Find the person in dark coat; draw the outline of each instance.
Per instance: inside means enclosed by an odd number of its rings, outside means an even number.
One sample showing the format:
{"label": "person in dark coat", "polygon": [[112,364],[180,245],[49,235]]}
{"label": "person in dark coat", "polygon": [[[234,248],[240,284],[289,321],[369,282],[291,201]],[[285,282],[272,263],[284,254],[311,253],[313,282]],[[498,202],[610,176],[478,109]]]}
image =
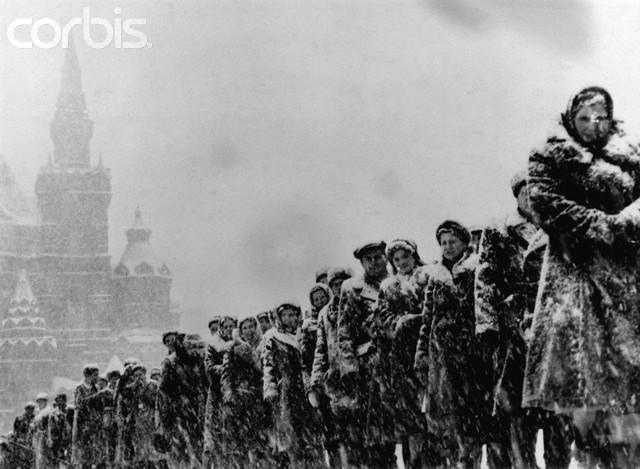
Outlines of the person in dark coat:
{"label": "person in dark coat", "polygon": [[470,237],[469,231],[457,222],[447,220],[437,228],[436,237],[442,251],[442,260],[434,267],[424,294],[423,319],[417,346],[414,366],[419,379],[426,387],[425,410],[427,421],[427,447],[433,465],[439,467],[444,466],[479,467],[484,433],[489,420],[491,385],[488,366],[475,336],[474,281],[477,256],[468,249]]}
{"label": "person in dark coat", "polygon": [[628,136],[614,117],[612,99],[607,90],[590,86],[574,96],[543,148],[533,151],[529,159],[528,182],[531,204],[549,238],[532,325],[533,333],[527,356],[522,406],[547,409],[572,417],[578,440],[591,439],[584,447],[592,465],[598,461],[604,466],[628,464],[624,451],[611,451],[624,444],[624,422],[627,416],[637,411],[637,394],[640,384],[640,300],[638,293],[638,236],[640,221],[640,158],[638,141]]}
{"label": "person in dark coat", "polygon": [[337,320],[341,288],[344,281],[352,277],[351,272],[343,268],[335,267],[328,270],[327,279],[331,292],[330,302],[320,312],[318,319],[317,334],[312,371],[310,377],[308,398],[312,406],[319,414],[323,435],[323,444],[329,456],[329,465],[331,469],[349,465],[344,443],[347,437],[347,418],[340,414],[338,402],[345,395],[341,385],[340,372],[338,364],[339,359],[337,341]]}
{"label": "person in dark coat", "polygon": [[32,447],[32,441],[31,424],[34,422],[36,405],[33,401],[25,404],[23,415],[16,417],[13,427],[13,433],[10,441],[12,445],[12,452],[11,456],[13,467],[17,469],[32,469],[34,460],[34,453]]}
{"label": "person in dark coat", "polygon": [[331,292],[329,286],[323,283],[317,283],[310,289],[309,298],[311,309],[309,315],[302,323],[300,334],[301,350],[303,362],[303,372],[305,387],[308,391],[310,378],[313,365],[316,344],[319,312],[323,308],[328,304],[331,298]]}
{"label": "person in dark coat", "polygon": [[358,465],[373,468],[389,468],[395,466],[395,445],[396,437],[393,422],[393,413],[389,405],[384,400],[383,392],[385,387],[390,385],[390,368],[392,364],[388,358],[387,341],[384,340],[382,322],[378,312],[378,299],[380,284],[388,276],[385,252],[386,242],[367,243],[354,251],[354,256],[359,259],[364,270],[363,274],[345,281],[342,286],[338,319],[338,331],[339,363],[341,378],[347,398],[341,399],[340,406],[351,412],[348,441],[348,454],[357,454]]}
{"label": "person in dark coat", "polygon": [[259,353],[260,338],[257,331],[258,323],[254,317],[248,317],[239,322],[239,337],[235,338],[232,345],[225,352],[220,374],[221,394],[220,413],[221,435],[221,466],[241,468],[248,467],[259,467],[270,456],[267,450],[268,445],[267,430],[269,424],[267,412],[263,402],[262,389],[262,371]]}
{"label": "person in dark coat", "polygon": [[269,330],[263,338],[262,360],[263,380],[263,397],[270,411],[275,439],[275,451],[277,455],[286,457],[290,468],[310,468],[322,466],[322,450],[319,436],[320,430],[316,427],[312,409],[307,399],[303,380],[302,359],[297,332],[301,309],[296,303],[284,302],[276,308],[276,327]]}
{"label": "person in dark coat", "polygon": [[476,270],[475,293],[476,332],[483,346],[492,360],[492,383],[495,389],[493,410],[494,422],[494,436],[487,449],[489,467],[536,468],[535,449],[537,428],[527,416],[521,407],[526,351],[526,338],[530,324],[525,323],[529,315],[527,309],[528,297],[537,293],[538,276],[531,281],[525,277],[525,255],[539,231],[535,223],[536,217],[530,208],[526,180],[526,171],[517,173],[512,180],[512,191],[517,200],[518,209],[505,220],[488,226],[483,230],[479,246],[479,262]]}
{"label": "person in dark coat", "polygon": [[402,444],[403,458],[406,468],[423,467],[424,439],[426,435],[426,422],[422,413],[419,398],[420,385],[415,375],[413,367],[419,332],[422,320],[422,315],[420,299],[414,276],[417,270],[424,264],[419,255],[415,241],[404,239],[395,239],[386,246],[386,255],[393,274],[381,283],[378,304],[379,313],[384,331],[383,336],[388,343],[390,358],[393,364],[391,376],[385,378],[392,381],[383,394],[383,401],[390,404],[393,410],[393,423],[397,441]]}
{"label": "person in dark coat", "polygon": [[98,437],[101,433],[102,427],[103,398],[108,389],[98,391],[96,385],[99,375],[99,368],[95,365],[86,365],[83,370],[84,381],[76,387],[74,394],[75,411],[72,432],[72,457],[73,465],[79,469],[91,469],[94,464],[99,468],[106,468],[106,458],[104,446]]}
{"label": "person in dark coat", "polygon": [[57,469],[66,467],[69,461],[69,452],[71,443],[72,429],[68,416],[67,401],[67,396],[63,392],[55,396],[54,405],[48,412],[46,425],[44,458],[42,467],[46,469]]}
{"label": "person in dark coat", "polygon": [[212,336],[206,350],[204,364],[208,382],[208,389],[206,403],[206,409],[204,443],[204,464],[206,468],[209,463],[217,462],[222,455],[222,448],[219,443],[222,438],[222,428],[220,420],[221,389],[220,382],[224,355],[233,344],[233,331],[237,324],[236,318],[229,316],[222,316],[220,320],[220,326],[216,334]]}
{"label": "person in dark coat", "polygon": [[154,446],[161,452],[167,453],[167,458],[172,465],[184,467],[201,465],[203,441],[206,388],[207,379],[204,369],[204,357],[201,344],[193,340],[186,340],[184,334],[173,332],[163,337],[163,341],[171,353],[162,363],[162,373],[156,405],[159,418],[159,430],[154,439]]}

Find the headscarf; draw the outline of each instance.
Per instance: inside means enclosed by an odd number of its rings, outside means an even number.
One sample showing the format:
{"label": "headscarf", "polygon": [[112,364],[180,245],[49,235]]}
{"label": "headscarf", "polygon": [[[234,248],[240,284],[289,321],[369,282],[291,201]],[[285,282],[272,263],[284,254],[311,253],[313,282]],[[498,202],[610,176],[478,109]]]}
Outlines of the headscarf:
{"label": "headscarf", "polygon": [[331,300],[331,291],[327,284],[321,283],[315,283],[310,290],[309,295],[309,301],[311,305],[312,308],[315,309],[315,306],[314,306],[312,301],[312,297],[315,292],[320,291],[324,292],[327,298],[327,305]]}
{"label": "headscarf", "polygon": [[301,315],[301,309],[298,303],[291,301],[280,303],[280,305],[276,309],[276,325],[279,331],[296,334],[297,326],[293,327],[286,327],[282,324],[281,317],[282,312],[287,309],[291,309],[295,311],[299,319]]}
{"label": "headscarf", "polygon": [[613,111],[614,111],[612,98],[609,92],[602,87],[592,86],[583,89],[577,93],[569,100],[566,111],[561,116],[561,121],[566,130],[572,138],[581,144],[587,146],[593,146],[599,148],[603,147],[607,141],[596,141],[589,144],[585,143],[579,135],[575,127],[575,117],[582,107],[586,105],[591,105],[601,101],[604,105],[611,123],[610,134],[614,133],[617,127],[616,122],[613,117]]}

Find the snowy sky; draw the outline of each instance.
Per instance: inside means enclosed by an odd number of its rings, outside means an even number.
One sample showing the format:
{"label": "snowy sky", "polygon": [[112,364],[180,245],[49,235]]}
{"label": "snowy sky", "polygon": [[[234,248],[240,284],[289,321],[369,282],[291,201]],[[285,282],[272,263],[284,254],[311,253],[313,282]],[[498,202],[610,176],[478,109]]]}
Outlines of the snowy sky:
{"label": "snowy sky", "polygon": [[115,264],[125,247],[124,230],[131,224],[136,204],[141,206],[157,255],[173,269],[175,288],[186,312],[184,327],[202,331],[211,314],[228,313],[244,316],[291,297],[304,302],[317,266],[354,263],[350,253],[358,242],[378,238],[413,237],[426,259],[435,256],[434,228],[446,217],[474,225],[505,214],[515,205],[508,186],[511,175],[524,165],[529,149],[540,142],[572,93],[584,85],[601,84],[612,91],[618,115],[626,120],[631,131],[640,130],[640,6],[634,1],[400,0],[146,0],[96,1],[0,0],[0,99],[0,149],[26,192],[32,193],[37,172],[52,148],[48,127],[53,114],[64,49],[16,49],[7,42],[5,30],[16,17],[53,18],[65,23],[89,5],[92,15],[113,19],[116,6],[122,8],[121,18],[144,17],[148,23],[141,28],[154,46],[146,49],[93,49],[76,40],[89,114],[95,123],[92,151],[95,160],[100,152],[113,175],[113,197],[110,209],[110,250]]}

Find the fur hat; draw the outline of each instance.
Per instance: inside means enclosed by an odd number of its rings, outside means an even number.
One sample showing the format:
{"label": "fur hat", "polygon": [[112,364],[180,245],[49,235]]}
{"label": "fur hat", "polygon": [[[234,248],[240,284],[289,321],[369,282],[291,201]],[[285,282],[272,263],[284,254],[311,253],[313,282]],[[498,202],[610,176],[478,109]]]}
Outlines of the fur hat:
{"label": "fur hat", "polygon": [[528,174],[526,170],[522,170],[517,172],[512,176],[511,181],[511,188],[515,198],[517,198],[521,188],[527,184],[527,178]]}
{"label": "fur hat", "polygon": [[38,394],[37,395],[35,399],[36,402],[40,400],[47,400],[48,402],[49,397],[47,393],[43,392],[42,392]]}
{"label": "fur hat", "polygon": [[256,315],[256,317],[258,321],[265,320],[271,321],[271,311],[265,311],[260,313]]}
{"label": "fur hat", "polygon": [[83,376],[86,377],[90,376],[94,373],[99,371],[99,368],[97,364],[88,364],[83,367]]}
{"label": "fur hat", "polygon": [[249,322],[253,322],[257,329],[258,323],[258,322],[256,318],[252,316],[249,316],[239,321],[238,328],[239,329],[241,330],[244,323]]}
{"label": "fur hat", "polygon": [[207,327],[210,328],[212,324],[216,323],[219,324],[220,322],[220,316],[213,316],[212,319],[208,321]]}
{"label": "fur hat", "polygon": [[346,269],[341,267],[333,267],[328,270],[327,276],[327,280],[329,284],[336,279],[340,279],[345,280],[354,276],[350,269]]}
{"label": "fur hat", "polygon": [[315,273],[315,281],[319,283],[319,279],[323,276],[327,276],[328,272],[328,268],[325,267],[325,268],[318,269]]}
{"label": "fur hat", "polygon": [[376,242],[372,242],[366,243],[355,249],[353,252],[354,257],[360,260],[368,252],[376,249],[380,249],[384,252],[387,244],[383,241],[378,241]]}

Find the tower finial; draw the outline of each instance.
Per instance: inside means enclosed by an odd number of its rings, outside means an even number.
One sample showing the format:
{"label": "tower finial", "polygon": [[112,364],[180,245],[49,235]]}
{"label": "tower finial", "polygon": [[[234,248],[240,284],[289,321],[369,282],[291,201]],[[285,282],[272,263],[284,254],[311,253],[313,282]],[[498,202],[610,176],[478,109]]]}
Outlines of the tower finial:
{"label": "tower finial", "polygon": [[85,99],[82,87],[81,72],[74,42],[70,34],[68,47],[66,50],[64,64],[62,68],[62,80],[57,100],[55,114],[50,126],[50,132],[54,147],[54,163],[64,166],[89,166],[90,152],[90,142],[93,130],[93,123],[87,116]]}

